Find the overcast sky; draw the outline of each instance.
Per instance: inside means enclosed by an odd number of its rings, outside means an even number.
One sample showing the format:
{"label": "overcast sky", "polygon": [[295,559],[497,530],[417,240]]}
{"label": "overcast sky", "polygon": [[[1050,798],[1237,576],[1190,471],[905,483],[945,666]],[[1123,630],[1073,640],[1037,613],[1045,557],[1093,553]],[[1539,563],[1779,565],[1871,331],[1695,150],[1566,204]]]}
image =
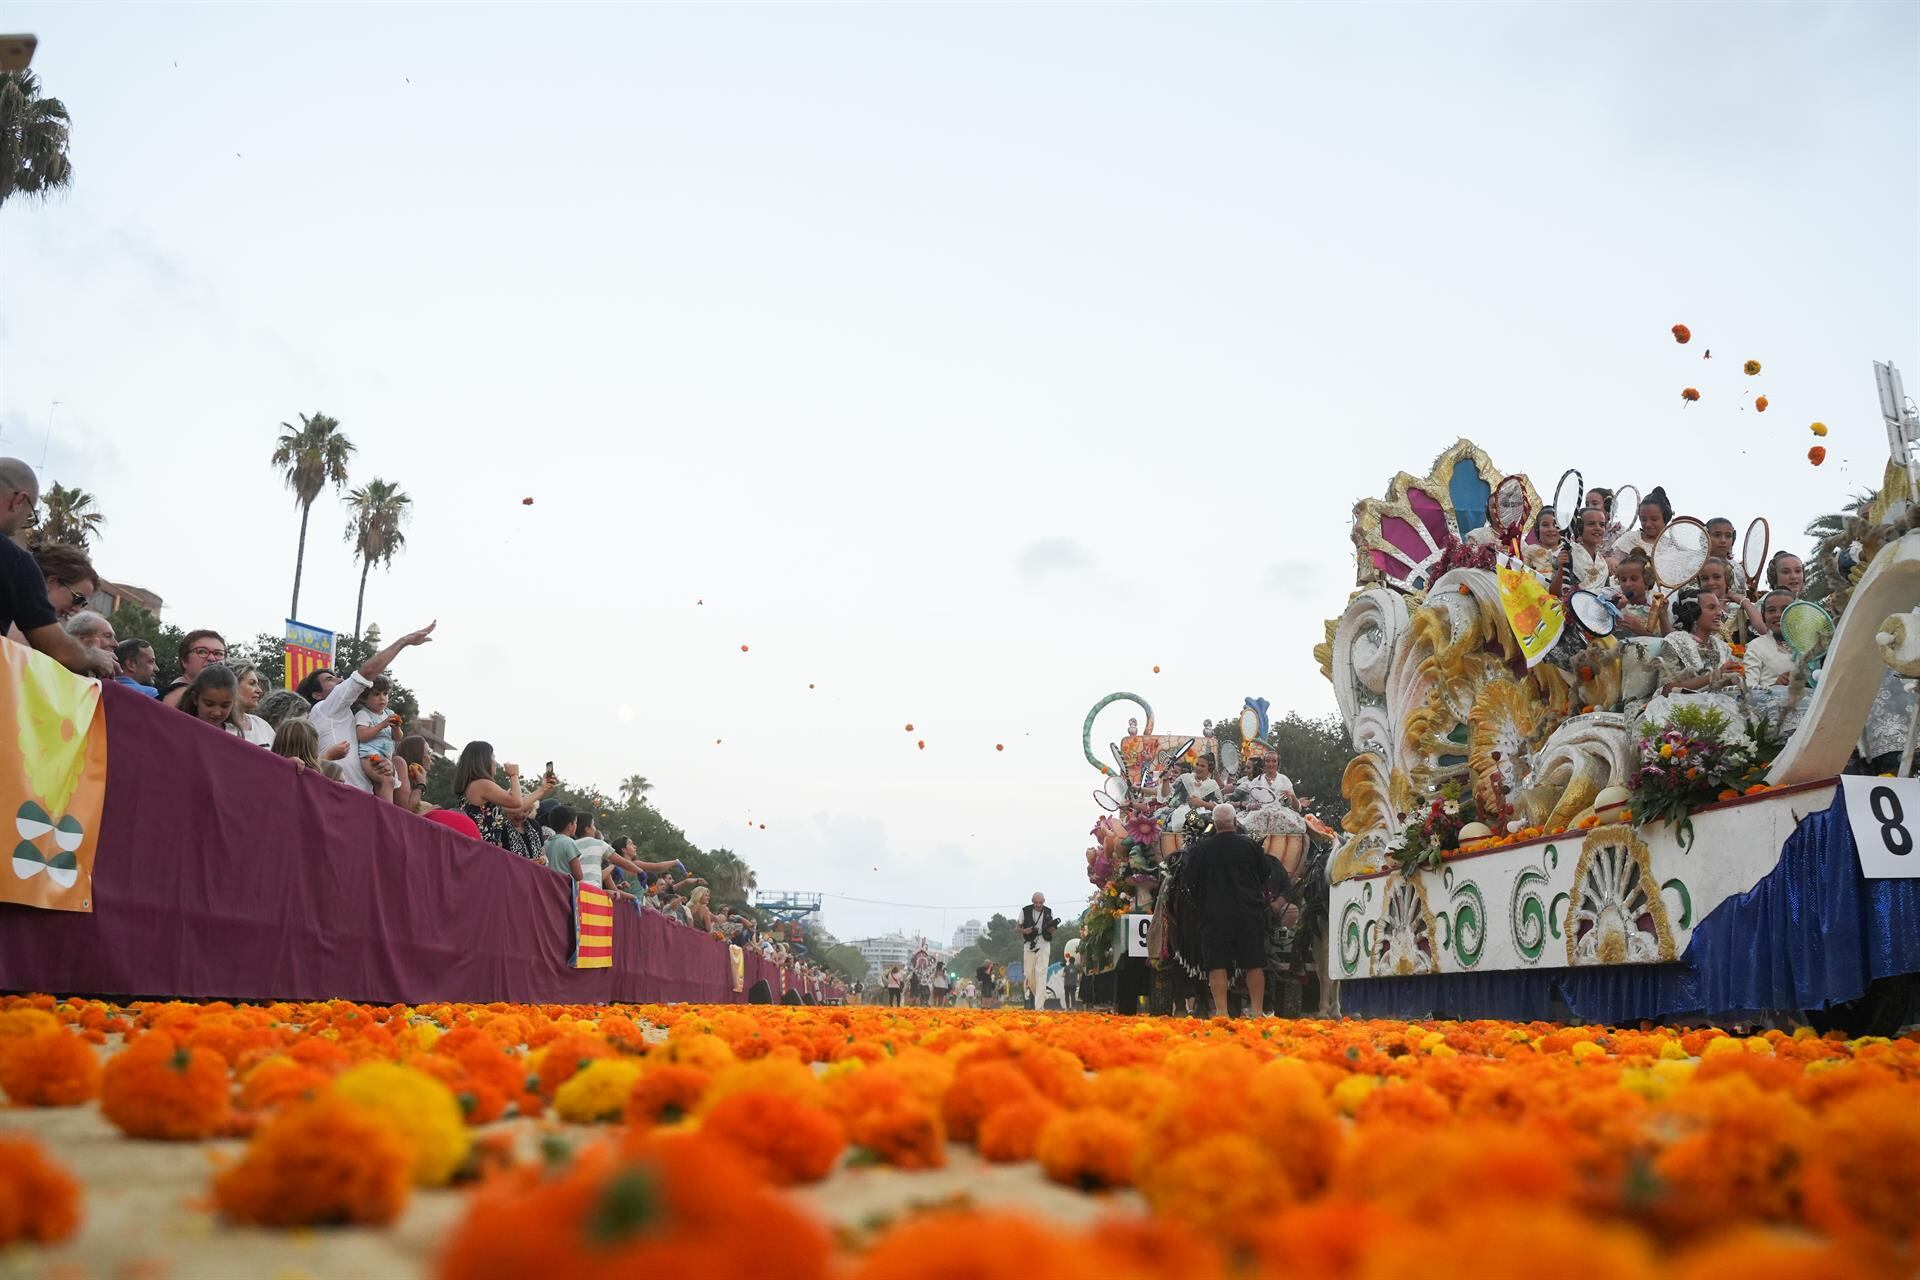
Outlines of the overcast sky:
{"label": "overcast sky", "polygon": [[[937,936],[1040,890],[1076,909],[1096,776],[1079,754],[1080,719],[1108,691],[1145,694],[1165,729],[1194,732],[1253,693],[1314,715],[1334,706],[1309,652],[1352,587],[1349,508],[1466,434],[1543,486],[1574,464],[1594,483],[1664,484],[1683,513],[1769,516],[1784,534],[1878,475],[1885,456],[1870,361],[1894,358],[1918,390],[1915,5],[1606,5],[1591,6],[315,6],[13,5],[1,22],[40,35],[36,71],[74,115],[71,192],[0,211],[0,446],[97,495],[110,521],[95,556],[106,575],[160,592],[169,621],[247,636],[283,625],[299,516],[267,461],[279,422],[325,410],[359,445],[353,478],[398,481],[416,500],[406,553],[369,585],[367,612],[389,635],[438,617],[439,639],[398,669],[461,740],[610,789],[635,771],[696,841],[742,852],[766,886],[830,892],[825,922],[845,938],[902,926]],[[356,578],[332,495],[314,508],[302,620],[350,629]],[[1825,468],[1805,462],[1812,419],[1833,426]]]}

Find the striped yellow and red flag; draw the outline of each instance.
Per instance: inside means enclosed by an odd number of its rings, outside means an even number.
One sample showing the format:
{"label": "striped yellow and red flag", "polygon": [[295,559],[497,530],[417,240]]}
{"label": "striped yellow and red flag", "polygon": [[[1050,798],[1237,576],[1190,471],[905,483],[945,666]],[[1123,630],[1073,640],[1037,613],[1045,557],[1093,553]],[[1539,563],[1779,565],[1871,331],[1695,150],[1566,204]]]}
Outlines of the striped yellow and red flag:
{"label": "striped yellow and red flag", "polygon": [[577,968],[611,968],[613,944],[613,908],[611,896],[602,889],[575,882],[576,945],[572,965]]}

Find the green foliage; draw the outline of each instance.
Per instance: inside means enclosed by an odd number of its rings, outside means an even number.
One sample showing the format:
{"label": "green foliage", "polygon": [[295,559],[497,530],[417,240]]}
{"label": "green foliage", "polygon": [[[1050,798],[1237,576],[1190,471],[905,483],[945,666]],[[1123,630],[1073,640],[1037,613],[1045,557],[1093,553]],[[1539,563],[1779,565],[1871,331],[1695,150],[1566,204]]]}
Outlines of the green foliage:
{"label": "green foliage", "polygon": [[95,497],[81,490],[54,483],[42,498],[43,513],[33,531],[29,542],[35,547],[47,545],[71,545],[86,550],[106,520],[95,504]]}
{"label": "green foliage", "polygon": [[977,974],[979,967],[987,958],[977,944],[971,944],[956,953],[948,963],[949,970],[960,975],[962,979],[973,977]]}
{"label": "green foliage", "polygon": [[1018,933],[1016,921],[996,912],[990,919],[977,945],[983,954],[997,964],[1007,964],[1020,958],[1025,943]]}
{"label": "green foliage", "polygon": [[72,169],[68,156],[70,116],[60,99],[41,96],[39,78],[31,71],[0,73],[0,204],[19,193],[43,198],[51,191],[71,185]]}
{"label": "green foliage", "polygon": [[1349,807],[1341,792],[1341,779],[1354,754],[1347,732],[1337,716],[1312,719],[1290,712],[1284,718],[1270,723],[1267,741],[1279,756],[1280,768],[1293,782],[1304,811],[1337,828],[1346,815]]}
{"label": "green foliage", "polygon": [[157,683],[162,688],[178,675],[180,671],[179,649],[185,634],[180,628],[161,623],[153,612],[131,601],[127,601],[114,611],[109,620],[119,641],[134,638],[146,640],[154,649],[158,663]]}
{"label": "green foliage", "polygon": [[870,966],[866,957],[855,947],[848,944],[838,944],[826,949],[823,955],[815,951],[815,957],[850,983],[864,981],[868,975]]}

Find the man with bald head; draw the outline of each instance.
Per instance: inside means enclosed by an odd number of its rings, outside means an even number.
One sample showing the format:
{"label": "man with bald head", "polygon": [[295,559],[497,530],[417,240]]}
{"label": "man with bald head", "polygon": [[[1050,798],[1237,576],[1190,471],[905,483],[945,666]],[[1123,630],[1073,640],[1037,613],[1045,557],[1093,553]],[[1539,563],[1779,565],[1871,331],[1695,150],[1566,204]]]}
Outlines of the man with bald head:
{"label": "man with bald head", "polygon": [[1036,892],[1032,897],[1030,904],[1022,909],[1018,928],[1023,940],[1023,966],[1031,1007],[1037,1010],[1044,1008],[1046,975],[1050,956],[1051,943],[1059,921],[1046,905],[1044,894]]}
{"label": "man with bald head", "polygon": [[16,458],[0,458],[0,535],[0,596],[0,632],[22,640],[79,674],[112,677],[119,669],[113,650],[90,648],[64,630],[48,592],[46,574],[18,540],[32,524],[39,496],[39,482],[31,467]]}
{"label": "man with bald head", "polygon": [[1231,804],[1221,803],[1212,812],[1212,831],[1187,849],[1185,870],[1190,879],[1200,927],[1201,967],[1207,971],[1216,1016],[1227,1016],[1229,983],[1235,970],[1245,974],[1252,1017],[1263,1016],[1265,990],[1264,974],[1267,908],[1265,889],[1272,862],[1260,844],[1238,830],[1238,813]]}

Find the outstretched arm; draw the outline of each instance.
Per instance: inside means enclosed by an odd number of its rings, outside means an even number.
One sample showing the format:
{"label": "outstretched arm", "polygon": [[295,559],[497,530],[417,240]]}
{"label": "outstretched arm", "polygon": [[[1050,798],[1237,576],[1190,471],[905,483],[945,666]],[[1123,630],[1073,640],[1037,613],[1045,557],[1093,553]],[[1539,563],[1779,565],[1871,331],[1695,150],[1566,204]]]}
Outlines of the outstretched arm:
{"label": "outstretched arm", "polygon": [[416,631],[405,634],[366,660],[359,669],[360,674],[369,680],[383,673],[400,652],[407,648],[428,643],[437,625],[436,621]]}

